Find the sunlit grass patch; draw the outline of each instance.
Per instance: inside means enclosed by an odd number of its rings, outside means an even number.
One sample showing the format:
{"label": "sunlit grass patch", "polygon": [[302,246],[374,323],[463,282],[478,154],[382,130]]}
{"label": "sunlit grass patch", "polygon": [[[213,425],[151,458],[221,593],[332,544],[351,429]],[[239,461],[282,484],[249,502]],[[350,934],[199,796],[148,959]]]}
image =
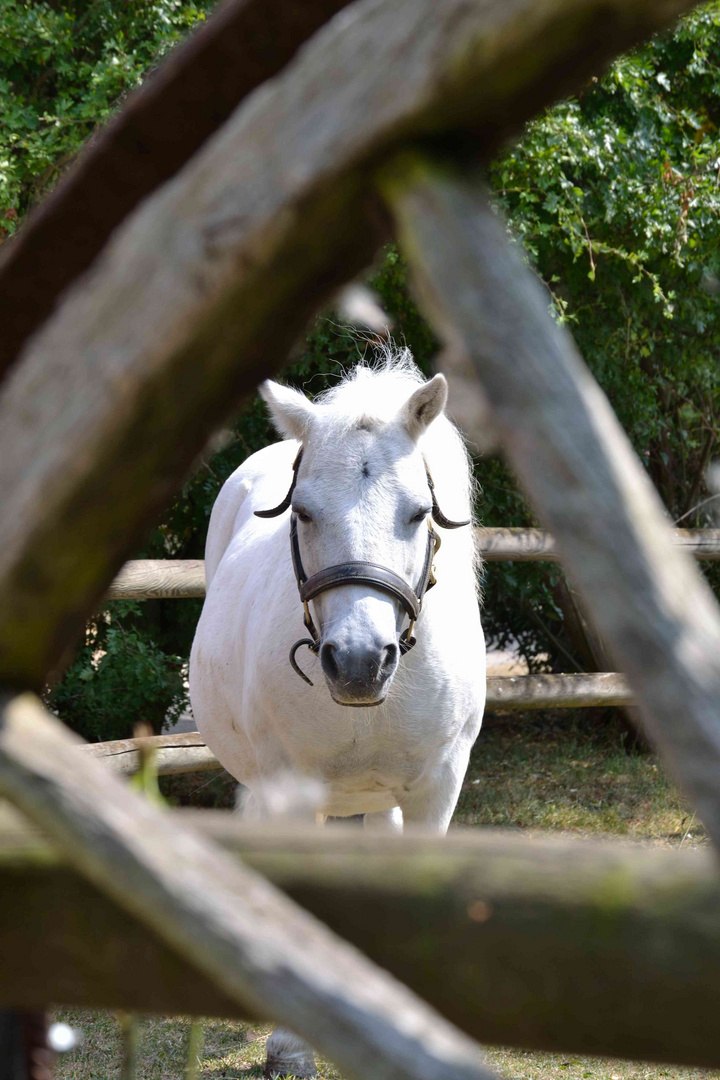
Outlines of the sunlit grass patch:
{"label": "sunlit grass patch", "polygon": [[[198,1058],[197,1080],[242,1080],[262,1077],[265,1057],[265,1043],[273,1026],[206,1018],[202,1023],[202,1048]],[[102,1011],[63,1008],[57,1011],[56,1017],[84,1033],[81,1046],[65,1058],[60,1059],[55,1072],[56,1080],[119,1080],[122,1055],[121,1027],[115,1014]],[[182,1080],[187,1066],[187,1052],[191,1020],[183,1017],[143,1016],[140,1020],[140,1045],[136,1080]],[[334,1067],[318,1057],[318,1067],[321,1080],[342,1080]]]}
{"label": "sunlit grass patch", "polygon": [[610,1059],[591,1058],[573,1055],[563,1055],[493,1047],[486,1050],[488,1062],[497,1072],[513,1080],[718,1080],[720,1073],[690,1067],[658,1065]]}
{"label": "sunlit grass patch", "polygon": [[[661,1065],[493,1047],[485,1047],[488,1064],[498,1073],[512,1080],[720,1080],[720,1072],[680,1066]],[[267,1025],[255,1026],[235,1021],[208,1019],[203,1022],[203,1047],[198,1062],[197,1080],[250,1080],[262,1077],[266,1039],[272,1028]],[[119,1080],[121,1058],[120,1027],[114,1014],[84,1010],[64,1009],[58,1012],[58,1018],[85,1032],[83,1047],[59,1063],[55,1073],[56,1080]],[[182,1080],[187,1061],[186,1054],[190,1023],[187,1018],[142,1017],[137,1080]],[[318,1080],[342,1080],[341,1074],[331,1065],[318,1056]]]}
{"label": "sunlit grass patch", "polygon": [[454,821],[465,826],[498,826],[592,834],[608,834],[672,843],[692,843],[705,838],[704,830],[656,757],[648,753],[626,750],[626,732],[611,718],[606,725],[589,724],[586,712],[571,714],[530,713],[485,727],[475,746]]}

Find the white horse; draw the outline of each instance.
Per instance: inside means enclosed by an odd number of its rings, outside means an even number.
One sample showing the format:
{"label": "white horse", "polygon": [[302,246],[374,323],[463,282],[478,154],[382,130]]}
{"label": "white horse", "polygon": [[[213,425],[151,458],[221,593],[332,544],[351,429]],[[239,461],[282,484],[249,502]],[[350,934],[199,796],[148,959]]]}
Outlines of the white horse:
{"label": "white horse", "polygon": [[[365,825],[399,830],[405,824],[445,833],[457,802],[472,746],[479,732],[485,700],[485,649],[478,609],[469,459],[458,432],[444,415],[448,387],[443,375],[424,382],[406,350],[377,369],[362,366],[315,402],[275,382],[265,382],[260,391],[284,440],[251,455],[225,483],[213,509],[206,547],[207,596],[190,657],[190,695],[200,734],[228,771],[253,792],[273,777],[291,772],[321,781],[326,815],[365,815]],[[287,1033],[275,1032],[268,1044],[269,1070],[311,1076],[314,1061],[308,1047]],[[288,657],[299,638],[310,644],[296,658],[306,674],[299,678]],[[306,580],[312,597],[303,608],[298,589]],[[435,527],[444,525],[441,548],[435,553]],[[291,530],[295,531],[297,575],[291,557]],[[465,528],[443,516],[465,519]],[[256,516],[274,508],[273,516]]]}

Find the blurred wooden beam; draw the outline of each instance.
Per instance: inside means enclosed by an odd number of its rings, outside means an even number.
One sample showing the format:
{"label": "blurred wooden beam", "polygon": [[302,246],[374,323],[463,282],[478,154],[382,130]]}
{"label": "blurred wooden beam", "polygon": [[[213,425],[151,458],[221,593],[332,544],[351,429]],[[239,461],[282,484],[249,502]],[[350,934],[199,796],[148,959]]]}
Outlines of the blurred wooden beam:
{"label": "blurred wooden beam", "polygon": [[[528,837],[491,830],[454,831],[445,839],[410,835],[384,837],[351,828],[251,827],[231,813],[178,811],[171,814],[242,860],[424,997],[454,1023],[481,1040],[502,1045],[718,1067],[717,1001],[720,990],[720,879],[710,850],[651,848],[644,844]],[[243,1011],[131,916],[63,863],[34,831],[0,820],[0,1002],[33,1006],[46,998],[75,1005],[237,1017]]]}
{"label": "blurred wooden beam", "polygon": [[[476,531],[479,548],[485,561],[489,562],[512,561],[528,562],[533,561],[560,562],[560,557],[554,537],[544,530],[525,528],[487,528],[479,527]],[[673,543],[698,560],[720,561],[720,529],[697,529],[693,530],[675,529],[673,533]]]}
{"label": "blurred wooden beam", "polygon": [[329,18],[347,4],[345,0],[226,0],[183,44],[179,45],[126,101],[120,111],[83,150],[74,166],[29,218],[17,235],[3,246],[0,273],[0,377],[18,355],[25,340],[48,318],[61,293],[92,264],[116,227],[145,198],[177,172],[230,115],[244,97],[288,63],[299,48]]}
{"label": "blurred wooden beam", "polygon": [[568,332],[551,320],[545,289],[508,240],[506,229],[476,175],[467,175],[440,161],[408,153],[383,173],[381,181],[426,310],[461,371],[465,399],[474,391],[478,407],[490,412],[501,445],[535,507],[556,538],[563,562],[583,596],[585,609],[628,679],[646,728],[720,850],[720,609],[709,587],[687,554],[674,545],[671,527],[659,497],[595,380],[581,359]]}

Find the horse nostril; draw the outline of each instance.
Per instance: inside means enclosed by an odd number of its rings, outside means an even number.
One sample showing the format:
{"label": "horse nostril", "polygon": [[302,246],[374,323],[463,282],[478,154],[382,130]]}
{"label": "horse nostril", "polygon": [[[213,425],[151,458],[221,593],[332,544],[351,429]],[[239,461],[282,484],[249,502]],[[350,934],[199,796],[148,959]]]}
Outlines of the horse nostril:
{"label": "horse nostril", "polygon": [[340,674],[340,670],[337,662],[335,646],[329,642],[325,642],[321,647],[319,655],[321,666],[326,676],[333,681],[337,681]]}
{"label": "horse nostril", "polygon": [[389,644],[384,649],[382,653],[382,659],[378,671],[378,679],[384,679],[390,676],[393,672],[397,664],[399,655],[399,647],[395,644]]}
{"label": "horse nostril", "polygon": [[328,680],[333,684],[346,686],[355,684],[367,687],[383,684],[393,675],[399,658],[399,647],[394,643],[383,646],[356,648],[338,647],[330,641],[326,641],[320,646],[319,657],[322,669]]}

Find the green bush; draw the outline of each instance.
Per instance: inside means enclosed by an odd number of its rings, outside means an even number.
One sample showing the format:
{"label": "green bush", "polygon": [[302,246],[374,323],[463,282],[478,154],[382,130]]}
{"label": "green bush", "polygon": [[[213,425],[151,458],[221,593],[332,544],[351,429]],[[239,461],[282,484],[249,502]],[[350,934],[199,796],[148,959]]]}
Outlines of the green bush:
{"label": "green bush", "polygon": [[[674,33],[660,37],[615,63],[603,79],[592,79],[577,98],[559,104],[527,128],[520,143],[492,165],[491,182],[512,226],[545,283],[556,318],[568,323],[582,354],[606,393],[657,487],[671,517],[687,526],[712,525],[711,507],[692,510],[707,494],[704,474],[720,433],[720,136],[720,5],[712,2],[682,21]],[[550,654],[553,667],[584,666],[577,640],[570,636],[558,568],[517,564],[492,575],[487,592],[490,623],[499,634],[509,631],[522,638],[530,655],[540,646]],[[524,523],[522,506],[497,498],[498,487],[486,484],[493,524]],[[707,574],[720,592],[718,567]]]}
{"label": "green bush", "polygon": [[30,208],[48,190],[94,132],[101,127],[129,91],[138,86],[149,70],[214,7],[214,0],[191,3],[174,0],[66,0],[39,3],[34,0],[3,0],[0,44],[0,239],[14,232]]}

